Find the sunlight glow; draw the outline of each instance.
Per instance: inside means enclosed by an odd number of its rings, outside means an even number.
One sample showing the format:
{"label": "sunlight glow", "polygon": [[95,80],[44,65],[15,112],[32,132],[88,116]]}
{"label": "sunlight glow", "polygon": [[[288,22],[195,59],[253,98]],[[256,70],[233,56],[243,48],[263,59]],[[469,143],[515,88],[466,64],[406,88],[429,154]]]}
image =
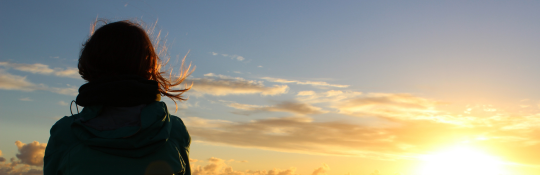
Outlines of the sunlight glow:
{"label": "sunlight glow", "polygon": [[423,156],[421,158],[424,162],[424,163],[419,172],[420,175],[457,175],[455,174],[464,175],[504,175],[508,173],[504,169],[504,162],[498,158],[487,154],[479,150],[469,147],[463,146],[459,146],[432,154]]}

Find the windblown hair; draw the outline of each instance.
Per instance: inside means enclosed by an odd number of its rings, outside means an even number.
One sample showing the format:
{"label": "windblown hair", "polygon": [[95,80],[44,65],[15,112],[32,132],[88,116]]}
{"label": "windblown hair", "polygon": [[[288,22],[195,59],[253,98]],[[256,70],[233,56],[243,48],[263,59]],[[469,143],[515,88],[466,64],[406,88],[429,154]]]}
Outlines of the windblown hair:
{"label": "windblown hair", "polygon": [[[90,36],[82,46],[78,64],[79,73],[85,81],[92,82],[104,78],[121,75],[136,75],[151,80],[157,81],[159,85],[159,91],[161,95],[171,98],[176,106],[176,100],[181,101],[187,100],[181,95],[185,92],[189,90],[191,86],[180,89],[171,89],[179,85],[193,72],[194,68],[190,71],[191,63],[187,68],[183,65],[186,57],[183,58],[179,75],[173,76],[171,68],[168,72],[160,69],[167,64],[169,59],[164,62],[160,61],[160,55],[167,52],[164,44],[157,54],[160,37],[160,31],[153,45],[148,33],[152,35],[156,25],[147,33],[140,23],[127,20],[110,23],[104,20],[98,20],[92,25]],[[102,22],[106,24],[94,30],[98,22]]]}

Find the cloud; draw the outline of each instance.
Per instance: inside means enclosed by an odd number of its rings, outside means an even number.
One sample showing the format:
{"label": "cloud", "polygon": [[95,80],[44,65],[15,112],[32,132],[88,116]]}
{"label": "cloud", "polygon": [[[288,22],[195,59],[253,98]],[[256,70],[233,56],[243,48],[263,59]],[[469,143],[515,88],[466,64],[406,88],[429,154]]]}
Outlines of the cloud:
{"label": "cloud", "polygon": [[10,167],[0,167],[0,175],[43,175],[43,170],[39,169],[33,169],[26,167],[23,166],[23,167],[14,168]]}
{"label": "cloud", "polygon": [[343,100],[360,96],[364,93],[361,92],[351,91],[329,90],[330,91],[322,92],[318,93],[314,91],[302,91],[298,92],[296,99],[299,101],[312,104],[321,103],[329,103],[331,104],[343,101]]}
{"label": "cloud", "polygon": [[62,77],[67,77],[81,79],[81,76],[80,76],[78,68],[68,68],[64,70],[59,70],[55,71],[54,75]]}
{"label": "cloud", "polygon": [[[203,76],[208,77],[214,77],[222,79],[231,79],[245,81],[248,81],[243,78],[239,77],[234,77],[225,75],[210,73],[206,73],[208,74],[204,74]],[[252,81],[251,82],[257,83],[261,83],[263,82],[258,82]]]}
{"label": "cloud", "polygon": [[277,105],[267,106],[261,106],[255,105],[243,104],[232,102],[228,102],[227,106],[242,110],[244,111],[237,114],[243,114],[248,115],[253,113],[266,112],[287,112],[304,115],[311,114],[320,114],[329,112],[321,109],[321,108],[313,106],[309,104],[297,102],[289,101],[283,101],[276,104]]}
{"label": "cloud", "polygon": [[245,160],[242,160],[240,161],[232,159],[228,159],[230,160],[227,160],[227,162],[233,162],[242,163],[246,163],[249,161]]}
{"label": "cloud", "polygon": [[6,160],[3,156],[2,158],[3,155],[1,149],[0,151],[0,162],[5,162]]}
{"label": "cloud", "polygon": [[12,68],[21,71],[28,72],[36,74],[51,75],[53,75],[61,77],[66,77],[79,79],[81,78],[80,76],[77,68],[69,67],[65,69],[61,68],[56,68],[52,69],[47,65],[38,63],[32,64],[13,63],[7,62],[0,62],[0,66],[3,66],[7,68]]}
{"label": "cloud", "polygon": [[63,101],[59,101],[58,104],[62,106],[66,106],[69,104]]}
{"label": "cloud", "polygon": [[[248,148],[254,148],[286,152],[313,154],[356,156],[384,160],[411,159],[428,151],[457,143],[462,143],[480,136],[488,137],[488,140],[471,140],[476,143],[494,142],[490,145],[500,145],[504,143],[500,150],[517,149],[523,140],[510,142],[501,138],[498,134],[520,136],[519,132],[513,133],[508,132],[501,134],[498,128],[486,127],[462,127],[446,123],[440,123],[430,120],[375,121],[358,124],[345,121],[333,121],[317,122],[309,117],[289,117],[262,119],[253,120],[248,122],[236,122],[221,120],[213,120],[193,117],[183,119],[187,126],[194,141],[206,143]],[[528,148],[528,152],[539,149],[540,145],[537,144]],[[533,135],[537,133],[531,133],[530,137],[538,137]],[[520,150],[518,154],[525,153]],[[531,155],[531,159],[535,157]]]}
{"label": "cloud", "polygon": [[0,89],[9,90],[10,90],[32,91],[38,89],[38,86],[26,80],[26,77],[19,76],[10,74],[0,69]]}
{"label": "cloud", "polygon": [[334,109],[339,113],[352,116],[363,117],[375,117],[414,120],[419,119],[438,120],[441,122],[450,122],[442,120],[445,118],[436,108],[441,102],[403,93],[369,93],[365,94],[361,92],[349,91],[343,91],[331,90],[329,91],[317,93],[313,91],[300,91],[297,95],[296,100],[310,104],[315,104],[320,103]]}
{"label": "cloud", "polygon": [[54,70],[49,68],[48,65],[40,64],[41,63],[31,64],[24,64],[14,63],[4,62],[0,62],[0,65],[6,67],[10,67],[20,71],[22,71],[40,74],[50,74],[54,72]]}
{"label": "cloud", "polygon": [[242,56],[234,54],[222,54],[214,52],[210,52],[213,56],[222,55],[220,56],[227,57],[233,59],[235,59],[239,61],[242,61],[246,59]]}
{"label": "cloud", "polygon": [[[384,118],[390,120],[431,120],[436,122],[449,123],[457,125],[466,126],[478,125],[482,123],[493,122],[493,120],[487,117],[483,118],[472,116],[461,116],[453,114],[438,109],[436,108],[445,103],[404,93],[365,93],[353,91],[348,91],[330,90],[325,92],[305,91],[300,91],[296,96],[295,100],[304,103],[313,104],[317,104],[331,108],[337,113],[342,114],[359,117],[369,117]],[[490,113],[497,111],[494,107],[483,106],[483,111]]]}
{"label": "cloud", "polygon": [[306,81],[292,80],[277,78],[268,77],[264,77],[260,79],[262,79],[266,80],[270,82],[285,83],[293,83],[303,85],[322,86],[334,87],[343,88],[349,87],[351,85],[328,84],[330,83],[319,81]]}
{"label": "cloud", "polygon": [[387,131],[389,129],[368,126],[364,126],[338,122],[314,122],[310,117],[293,117],[275,118],[254,120],[249,122],[234,122],[219,120],[211,120],[194,117],[190,117],[184,120],[194,139],[203,142],[216,143],[240,147],[248,147],[279,151],[315,154],[352,155],[363,156],[367,156],[376,150],[391,150],[396,149],[393,143],[394,133]]}
{"label": "cloud", "polygon": [[26,80],[26,77],[10,74],[8,73],[4,70],[0,69],[0,89],[9,90],[31,91],[40,90],[48,91],[60,94],[69,95],[74,96],[78,94],[78,88],[74,87],[63,88],[51,87],[46,86],[48,85],[40,84],[35,84]]}
{"label": "cloud", "polygon": [[78,93],[78,88],[76,87],[61,88],[53,87],[46,87],[46,90],[52,92],[60,94],[67,95],[76,96]]}
{"label": "cloud", "polygon": [[[25,144],[19,141],[16,141],[16,145],[18,148],[19,153],[16,154],[17,158],[11,158],[9,164],[3,157],[0,157],[0,175],[43,175],[43,171],[41,169],[43,165],[43,160],[46,143],[40,143],[36,141],[28,144]],[[1,150],[0,155],[1,156]]]}
{"label": "cloud", "polygon": [[436,115],[437,111],[434,109],[438,102],[415,96],[408,94],[400,94],[378,93],[371,93],[360,97],[350,98],[337,103],[333,107],[339,110],[339,112],[344,114],[362,117],[367,116],[407,119],[431,119]]}
{"label": "cloud", "polygon": [[288,92],[288,86],[284,85],[280,86],[276,85],[269,87],[265,86],[260,82],[250,80],[246,80],[242,78],[236,77],[232,77],[221,75],[216,75],[209,73],[204,76],[211,77],[216,77],[214,78],[191,78],[185,82],[193,82],[193,90],[200,95],[207,94],[217,96],[233,95],[248,94],[259,94],[264,96],[269,95],[277,95],[284,94]]}
{"label": "cloud", "polygon": [[21,101],[33,101],[35,100],[28,98],[30,97],[27,97],[19,99]]}
{"label": "cloud", "polygon": [[19,154],[16,154],[16,157],[24,164],[38,166],[43,166],[43,159],[45,151],[45,149],[47,144],[45,143],[40,143],[36,141],[33,142],[28,144],[23,143],[20,141],[16,141],[15,143],[18,148]]}
{"label": "cloud", "polygon": [[288,169],[281,170],[276,168],[269,170],[254,170],[238,171],[234,170],[231,166],[227,165],[225,160],[218,158],[213,157],[208,160],[208,164],[203,166],[201,165],[197,165],[198,161],[192,162],[191,166],[191,170],[193,175],[298,175],[296,172],[296,168],[292,167]]}
{"label": "cloud", "polygon": [[311,174],[314,175],[326,175],[326,172],[330,170],[329,166],[327,164],[323,164],[322,166],[314,170],[315,171]]}
{"label": "cloud", "polygon": [[[225,161],[221,159],[213,157],[211,158],[207,161],[211,163],[203,168],[204,171],[209,173],[210,174],[216,174],[224,165],[225,167]],[[204,174],[206,174],[205,172]]]}

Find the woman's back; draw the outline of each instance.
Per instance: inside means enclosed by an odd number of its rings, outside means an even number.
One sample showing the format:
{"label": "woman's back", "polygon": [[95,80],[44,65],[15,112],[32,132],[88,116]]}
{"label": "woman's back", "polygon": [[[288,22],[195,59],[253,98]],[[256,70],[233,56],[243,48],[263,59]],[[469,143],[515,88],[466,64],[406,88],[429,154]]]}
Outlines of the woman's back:
{"label": "woman's back", "polygon": [[190,73],[189,68],[183,70],[183,64],[179,75],[165,78],[166,74],[159,69],[163,66],[147,33],[139,24],[129,21],[121,21],[107,24],[96,30],[83,46],[79,60],[78,66],[81,77],[88,82],[80,87],[76,103],[84,108],[80,113],[60,119],[51,129],[49,141],[45,152],[44,163],[44,175],[91,174],[128,174],[132,175],[141,174],[175,174],[190,175],[189,156],[190,137],[182,120],[169,114],[167,106],[160,100],[162,95],[172,99],[181,101],[186,100],[180,95],[190,89],[170,89],[180,84]]}
{"label": "woman's back", "polygon": [[190,174],[188,157],[189,151],[190,138],[184,125],[180,118],[168,114],[165,103],[156,101],[144,107],[140,115],[141,126],[127,126],[111,130],[98,130],[84,124],[87,121],[92,121],[98,117],[103,106],[97,106],[85,107],[81,113],[68,117],[64,117],[55,124],[51,130],[51,136],[46,151],[44,173],[49,174],[133,174]]}

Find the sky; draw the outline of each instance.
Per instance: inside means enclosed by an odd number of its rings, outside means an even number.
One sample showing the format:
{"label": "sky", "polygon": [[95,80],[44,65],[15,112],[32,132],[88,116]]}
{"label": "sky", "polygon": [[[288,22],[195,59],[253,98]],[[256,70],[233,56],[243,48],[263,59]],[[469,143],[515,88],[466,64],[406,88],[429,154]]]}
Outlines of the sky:
{"label": "sky", "polygon": [[70,115],[70,102],[76,98],[78,87],[85,83],[78,74],[77,63],[82,43],[90,36],[90,26],[97,18],[115,21],[128,19],[141,21],[149,28],[155,26],[162,33],[159,37],[168,50],[161,59],[171,59],[166,67],[178,71],[183,57],[196,68],[186,82],[193,83],[193,88],[184,95],[190,99],[178,104],[177,112],[171,99],[163,99],[173,113],[184,121],[193,140],[190,156],[194,175],[361,175],[496,174],[531,175],[540,173],[540,96],[538,76],[540,72],[540,21],[540,2],[534,1],[255,1],[127,1],[114,0],[84,2],[62,1],[0,1],[0,175],[17,173],[40,174],[43,162],[39,161],[48,140],[50,127],[61,117]]}

